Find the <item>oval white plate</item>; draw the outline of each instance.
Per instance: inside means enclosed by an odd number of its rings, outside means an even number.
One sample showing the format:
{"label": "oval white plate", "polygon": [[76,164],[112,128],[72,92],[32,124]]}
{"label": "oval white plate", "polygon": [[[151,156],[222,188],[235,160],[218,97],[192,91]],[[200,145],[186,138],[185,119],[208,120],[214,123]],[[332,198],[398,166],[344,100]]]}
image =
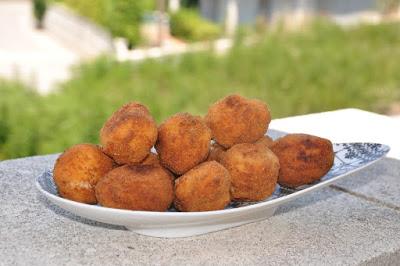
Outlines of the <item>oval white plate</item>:
{"label": "oval white plate", "polygon": [[172,209],[168,212],[133,211],[109,208],[81,203],[62,198],[58,194],[51,171],[47,171],[37,178],[36,185],[40,192],[52,202],[62,208],[82,217],[109,224],[121,225],[137,233],[150,236],[171,238],[198,235],[233,227],[265,219],[273,215],[276,208],[280,205],[315,190],[326,186],[352,173],[368,166],[382,158],[387,154],[390,149],[387,145],[371,143],[343,143],[334,145],[335,160],[332,168],[320,181],[294,189],[287,189],[278,186],[272,196],[261,202],[237,202],[230,204],[225,210],[202,212],[177,212]]}

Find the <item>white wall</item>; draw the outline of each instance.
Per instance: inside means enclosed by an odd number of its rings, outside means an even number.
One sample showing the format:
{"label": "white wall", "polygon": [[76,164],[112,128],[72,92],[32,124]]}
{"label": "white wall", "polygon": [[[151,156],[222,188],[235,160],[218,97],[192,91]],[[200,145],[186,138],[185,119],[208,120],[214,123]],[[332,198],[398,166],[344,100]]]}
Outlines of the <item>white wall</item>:
{"label": "white wall", "polygon": [[318,9],[323,13],[328,13],[334,15],[341,15],[366,11],[377,10],[377,0],[322,0],[318,0]]}
{"label": "white wall", "polygon": [[[212,21],[221,23],[225,21],[225,14],[228,3],[228,0],[200,0],[200,11],[202,16]],[[236,0],[239,10],[239,23],[244,24],[254,23],[258,13],[258,8],[259,0]]]}
{"label": "white wall", "polygon": [[258,14],[259,0],[237,0],[239,9],[239,23],[242,24],[251,24],[255,22],[255,18],[256,18]]}
{"label": "white wall", "polygon": [[224,16],[224,9],[226,2],[226,0],[200,0],[200,12],[203,17],[212,21],[219,22],[223,22]]}
{"label": "white wall", "polygon": [[[337,16],[348,15],[354,13],[361,13],[366,11],[377,10],[377,0],[236,0],[239,7],[239,23],[244,24],[253,23],[258,15],[264,15],[271,21],[285,17],[285,19],[302,20],[309,15],[327,14],[334,17]],[[202,16],[216,22],[223,22],[224,20],[227,0],[200,0],[200,8]]]}

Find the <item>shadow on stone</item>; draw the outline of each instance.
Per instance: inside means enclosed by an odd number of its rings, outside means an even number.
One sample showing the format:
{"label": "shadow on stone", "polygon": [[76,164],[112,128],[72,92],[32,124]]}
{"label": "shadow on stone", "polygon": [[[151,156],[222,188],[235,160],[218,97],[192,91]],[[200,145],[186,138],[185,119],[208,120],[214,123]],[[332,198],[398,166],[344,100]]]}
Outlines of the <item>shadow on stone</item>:
{"label": "shadow on stone", "polygon": [[125,227],[121,226],[108,224],[90,220],[73,214],[60,208],[52,203],[48,200],[42,195],[38,193],[37,196],[38,201],[39,201],[48,209],[55,213],[55,214],[60,215],[73,221],[82,223],[88,225],[93,226],[100,227],[113,230],[122,230],[126,231],[127,230]]}
{"label": "shadow on stone", "polygon": [[[341,193],[348,193],[341,191],[339,191],[329,186],[321,190],[313,192],[310,194],[303,197],[298,198],[284,205],[279,207],[275,214],[276,215],[282,214],[294,210],[303,208],[331,198]],[[355,189],[355,188],[364,186],[371,182],[384,171],[384,167],[381,162],[377,162],[377,163],[358,172],[345,177],[345,179],[333,184],[333,186],[341,186],[344,184],[349,184],[348,187]]]}
{"label": "shadow on stone", "polygon": [[318,191],[313,192],[309,194],[298,198],[288,203],[281,205],[277,210],[274,215],[278,215],[282,214],[307,207],[317,204],[319,202],[327,200],[338,195],[340,193],[335,191],[328,187],[329,188],[324,188]]}

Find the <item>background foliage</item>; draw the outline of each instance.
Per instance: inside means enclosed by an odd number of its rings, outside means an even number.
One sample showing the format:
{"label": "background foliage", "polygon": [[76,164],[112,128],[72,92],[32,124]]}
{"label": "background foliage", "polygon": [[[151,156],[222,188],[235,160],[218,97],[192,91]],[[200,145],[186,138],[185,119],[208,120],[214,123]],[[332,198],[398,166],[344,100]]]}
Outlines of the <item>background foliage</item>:
{"label": "background foliage", "polygon": [[238,92],[245,96],[260,98],[268,103],[272,112],[273,118],[350,107],[356,107],[374,111],[383,111],[387,104],[400,101],[400,24],[384,24],[373,26],[362,26],[348,30],[326,23],[317,23],[308,30],[294,33],[276,32],[266,34],[265,40],[249,48],[238,43],[226,56],[217,56],[211,52],[207,52],[133,63],[119,63],[109,58],[102,58],[76,67],[72,79],[62,85],[58,91],[46,96],[39,96],[16,82],[0,82],[0,159],[59,152],[74,144],[84,142],[98,143],[98,132],[106,118],[119,106],[129,101],[139,101],[147,105],[158,122],[177,112],[184,111],[202,115],[206,113],[209,104],[229,93]]}
{"label": "background foliage", "polygon": [[131,45],[135,45],[140,41],[139,30],[139,25],[142,19],[142,16],[146,11],[154,9],[154,0],[73,0],[63,0],[64,3],[75,10],[82,15],[107,28],[114,36],[125,37]]}
{"label": "background foliage", "polygon": [[[155,1],[149,0],[87,0],[83,1],[79,0],[62,0],[65,4],[84,16],[108,29],[114,36],[126,38],[131,46],[136,45],[140,42],[139,26],[143,19],[143,15],[148,11],[155,9]],[[200,16],[198,12],[193,6],[197,4],[196,1],[183,1],[183,7],[177,12],[170,15],[170,20],[171,34],[179,38],[190,41],[197,41],[213,39],[219,36],[222,31],[218,25],[206,20]]]}
{"label": "background foliage", "polygon": [[171,34],[185,40],[192,41],[197,41],[215,39],[221,34],[221,30],[219,26],[201,17],[196,9],[185,8],[181,8],[177,13],[171,14],[170,19]]}

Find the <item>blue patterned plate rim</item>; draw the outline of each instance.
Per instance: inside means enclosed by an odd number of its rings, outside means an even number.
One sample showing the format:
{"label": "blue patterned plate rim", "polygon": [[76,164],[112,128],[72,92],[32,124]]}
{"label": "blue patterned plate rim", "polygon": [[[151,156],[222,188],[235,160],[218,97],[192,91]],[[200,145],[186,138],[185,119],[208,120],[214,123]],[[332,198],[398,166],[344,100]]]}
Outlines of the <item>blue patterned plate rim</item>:
{"label": "blue patterned plate rim", "polygon": [[223,214],[247,210],[263,206],[280,202],[326,185],[334,182],[341,178],[364,168],[376,162],[384,157],[390,151],[390,147],[386,145],[377,143],[333,143],[335,155],[334,164],[328,173],[319,180],[311,184],[302,186],[294,189],[287,188],[277,185],[273,195],[262,201],[252,202],[232,202],[227,208],[223,210],[200,212],[178,212],[172,208],[168,211],[164,212],[142,211],[136,211],[103,207],[99,205],[91,205],[77,202],[63,198],[59,196],[50,170],[46,171],[41,175],[37,179],[36,185],[39,190],[48,197],[66,202],[77,207],[82,207],[100,209],[105,212],[110,211],[117,211],[140,214],[153,215],[192,216],[210,214]]}

